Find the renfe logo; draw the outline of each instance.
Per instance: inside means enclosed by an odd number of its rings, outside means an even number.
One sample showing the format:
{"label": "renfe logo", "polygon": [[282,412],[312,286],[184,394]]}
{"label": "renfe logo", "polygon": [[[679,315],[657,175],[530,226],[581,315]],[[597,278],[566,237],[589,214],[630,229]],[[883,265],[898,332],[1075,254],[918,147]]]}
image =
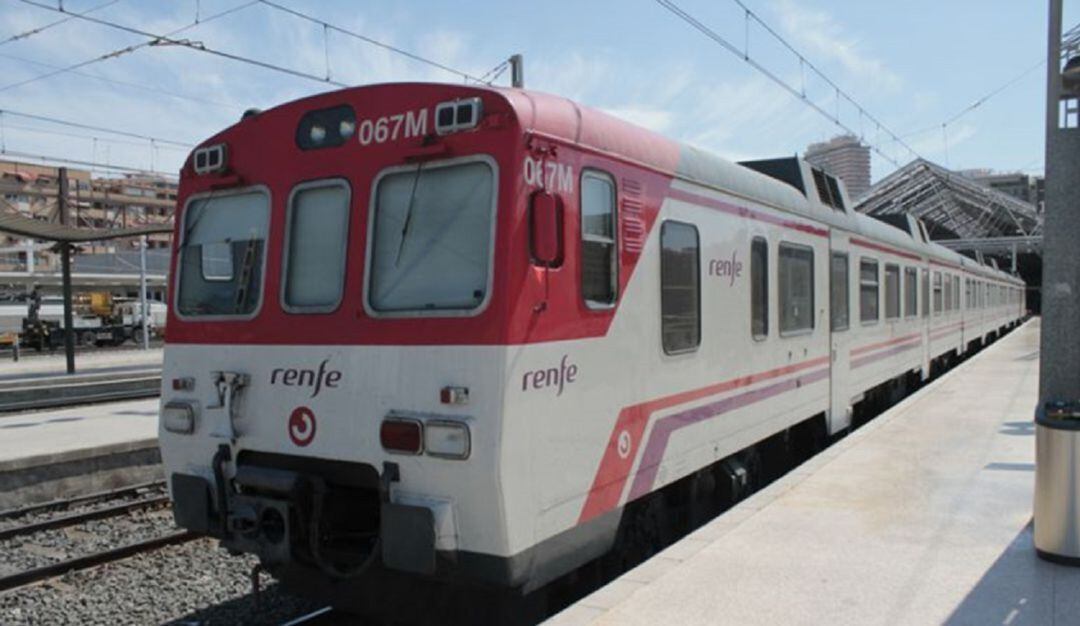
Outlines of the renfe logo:
{"label": "renfe logo", "polygon": [[742,262],[737,260],[736,255],[738,251],[733,251],[730,260],[716,259],[710,259],[708,272],[710,276],[725,277],[730,277],[729,285],[733,286],[735,279],[741,277],[743,266]]}
{"label": "renfe logo", "polygon": [[526,391],[530,389],[541,389],[551,387],[558,387],[557,396],[561,396],[565,385],[574,383],[579,368],[574,364],[567,364],[568,355],[564,355],[558,368],[549,368],[526,371],[522,379],[522,390]]}
{"label": "renfe logo", "polygon": [[270,377],[270,384],[291,387],[313,387],[312,398],[318,395],[324,386],[330,388],[337,388],[338,384],[342,377],[342,372],[335,370],[326,370],[329,359],[325,359],[320,363],[318,370],[285,368],[278,368],[273,370]]}
{"label": "renfe logo", "polygon": [[290,438],[295,445],[302,447],[306,446],[311,443],[314,438],[316,429],[316,422],[314,413],[309,407],[301,406],[294,409],[291,413],[288,422],[288,433]]}

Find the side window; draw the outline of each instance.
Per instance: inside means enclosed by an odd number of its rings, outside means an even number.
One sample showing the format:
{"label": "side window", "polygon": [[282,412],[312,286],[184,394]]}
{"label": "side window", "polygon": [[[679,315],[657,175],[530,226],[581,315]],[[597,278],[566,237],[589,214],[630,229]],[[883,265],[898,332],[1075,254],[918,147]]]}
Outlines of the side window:
{"label": "side window", "polygon": [[350,191],[344,181],[327,181],[298,186],[292,196],[288,212],[283,297],[283,303],[286,310],[315,312],[335,310],[340,302],[343,290],[349,221]]}
{"label": "side window", "polygon": [[847,254],[839,253],[833,253],[831,257],[830,270],[830,316],[831,322],[830,326],[832,331],[840,331],[848,329],[850,324],[850,313],[849,260]]}
{"label": "side window", "polygon": [[941,313],[943,304],[942,297],[942,277],[940,271],[935,271],[933,275],[933,311],[936,316]]}
{"label": "side window", "polygon": [[617,297],[618,275],[616,235],[617,229],[615,184],[611,177],[596,171],[586,171],[581,178],[581,273],[582,293],[587,305],[595,307],[605,307],[613,305]]}
{"label": "side window", "polygon": [[778,280],[780,323],[780,333],[788,333],[811,330],[814,326],[814,256],[812,248],[790,244],[781,243],[779,247],[778,268]]}
{"label": "side window", "polygon": [[922,317],[926,318],[929,316],[930,300],[930,288],[929,271],[923,268],[922,273],[922,288],[921,292],[922,300]]}
{"label": "side window", "polygon": [[752,242],[750,259],[751,291],[751,315],[752,335],[754,339],[762,339],[768,336],[768,249],[766,240],[757,236]]}
{"label": "side window", "polygon": [[943,277],[944,281],[943,298],[943,310],[947,312],[952,309],[952,283],[951,276],[946,273]]}
{"label": "side window", "polygon": [[661,329],[663,348],[666,354],[674,354],[696,350],[700,343],[700,249],[698,231],[693,225],[666,220],[661,226]]}
{"label": "side window", "polygon": [[918,277],[917,268],[907,267],[904,271],[904,317],[915,317],[918,315],[917,304],[917,298],[918,288],[917,283]]}
{"label": "side window", "polygon": [[879,288],[878,261],[862,257],[860,261],[860,322],[876,322],[879,318]]}
{"label": "side window", "polygon": [[900,317],[900,271],[899,266],[892,264],[886,264],[885,269],[885,317],[888,319],[895,319]]}
{"label": "side window", "polygon": [[960,277],[953,275],[953,309],[958,311],[961,307],[960,281]]}

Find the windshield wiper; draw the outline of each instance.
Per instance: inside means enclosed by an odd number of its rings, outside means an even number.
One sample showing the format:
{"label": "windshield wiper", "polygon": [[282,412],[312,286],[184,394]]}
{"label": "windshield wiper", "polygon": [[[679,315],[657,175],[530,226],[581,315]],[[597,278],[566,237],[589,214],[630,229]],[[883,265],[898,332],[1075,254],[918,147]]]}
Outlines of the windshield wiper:
{"label": "windshield wiper", "polygon": [[401,233],[401,237],[396,255],[394,264],[395,268],[399,265],[405,242],[409,232],[416,194],[421,173],[423,162],[417,163],[417,169],[413,181],[409,199],[406,210],[406,214]]}
{"label": "windshield wiper", "polygon": [[236,277],[238,280],[234,288],[234,313],[240,313],[247,304],[251,291],[249,287],[256,259],[260,241],[257,239],[249,239],[245,248],[241,268],[238,276]]}

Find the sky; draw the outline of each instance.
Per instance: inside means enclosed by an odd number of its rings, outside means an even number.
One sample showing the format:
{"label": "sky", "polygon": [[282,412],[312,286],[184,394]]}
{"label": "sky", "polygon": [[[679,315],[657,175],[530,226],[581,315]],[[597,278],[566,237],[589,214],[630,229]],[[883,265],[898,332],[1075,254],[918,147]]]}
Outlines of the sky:
{"label": "sky", "polygon": [[[743,52],[749,39],[750,57],[894,160],[904,164],[915,157],[868,116],[903,139],[915,154],[953,169],[983,168],[1040,173],[1043,169],[1046,66],[1047,1],[1043,0],[861,0],[743,0],[743,4],[862,108],[849,104],[758,22],[749,22],[736,0],[678,0],[678,6]],[[408,1],[274,0],[284,6],[479,77],[515,53],[524,54],[526,87],[568,97],[732,160],[786,156],[846,131],[653,0],[570,2]],[[0,111],[0,151],[70,159],[163,172],[177,172],[188,148],[25,119],[14,113],[29,113],[193,144],[234,123],[247,107],[264,108],[338,87],[176,46],[146,46],[49,77],[25,81],[147,41],[146,37],[75,19],[10,42],[7,38],[64,18],[61,14],[18,0],[0,1]],[[189,26],[174,37],[351,85],[416,80],[461,83],[462,77],[303,20],[257,2],[215,20],[213,15],[248,3],[244,0],[33,0],[76,13],[106,4],[89,15],[159,35]],[[872,177],[877,181],[896,168],[888,158],[873,154]],[[941,125],[984,96],[1008,86],[943,129]],[[1076,22],[1080,0],[1066,0],[1066,28]],[[508,71],[496,83],[509,84]]]}

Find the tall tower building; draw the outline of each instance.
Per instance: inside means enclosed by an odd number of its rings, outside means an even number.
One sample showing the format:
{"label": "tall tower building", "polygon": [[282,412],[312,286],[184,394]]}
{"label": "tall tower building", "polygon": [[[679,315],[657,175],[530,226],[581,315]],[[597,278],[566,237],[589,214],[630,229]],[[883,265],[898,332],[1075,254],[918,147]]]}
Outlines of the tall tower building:
{"label": "tall tower building", "polygon": [[804,156],[805,160],[842,180],[853,202],[864,194],[870,187],[870,147],[863,145],[854,135],[840,135],[825,142],[815,143],[807,147]]}

